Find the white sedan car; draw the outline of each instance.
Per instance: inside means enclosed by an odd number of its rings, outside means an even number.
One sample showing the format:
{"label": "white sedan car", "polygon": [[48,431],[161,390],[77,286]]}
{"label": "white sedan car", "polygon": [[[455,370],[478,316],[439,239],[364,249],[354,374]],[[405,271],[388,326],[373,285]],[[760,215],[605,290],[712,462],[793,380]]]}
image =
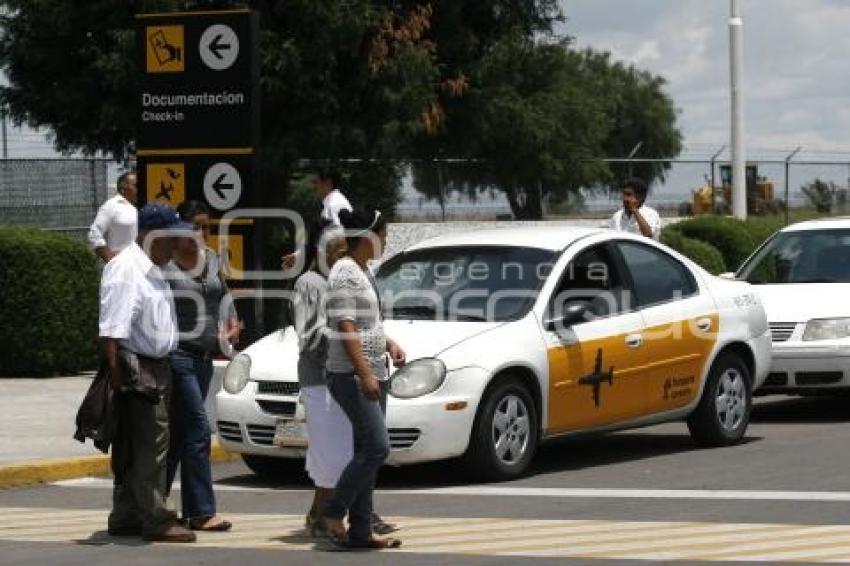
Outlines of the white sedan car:
{"label": "white sedan car", "polygon": [[850,387],[850,218],[807,221],[789,226],[771,236],[742,266],[734,277],[753,283],[764,304],[772,333],[773,347],[773,362],[771,371],[760,392],[767,393],[797,393],[816,392]]}
{"label": "white sedan car", "polygon": [[[713,277],[685,257],[651,240],[612,231],[552,226],[498,229],[440,236],[411,247],[384,262],[376,274],[384,302],[386,332],[407,351],[409,363],[391,376],[387,421],[391,445],[390,464],[399,465],[459,457],[477,475],[492,479],[515,477],[527,469],[540,442],[577,433],[609,431],[685,419],[692,435],[700,444],[723,445],[740,441],[749,423],[752,390],[762,384],[770,364],[770,336],[764,311],[750,284]],[[232,359],[216,399],[217,428],[224,448],[242,454],[248,465],[260,474],[274,468],[274,459],[303,457],[306,445],[296,368],[298,354],[295,333],[290,328],[270,334]]]}

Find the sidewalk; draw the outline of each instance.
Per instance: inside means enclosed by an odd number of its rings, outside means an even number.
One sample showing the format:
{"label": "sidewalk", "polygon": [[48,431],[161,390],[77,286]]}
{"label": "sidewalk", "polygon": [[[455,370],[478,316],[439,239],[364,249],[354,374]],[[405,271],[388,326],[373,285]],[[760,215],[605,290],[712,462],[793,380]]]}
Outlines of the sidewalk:
{"label": "sidewalk", "polygon": [[[84,444],[74,439],[76,412],[86,393],[94,373],[76,376],[36,379],[0,378],[0,488],[92,475],[104,475],[108,473],[108,459],[88,441]],[[214,437],[213,442],[213,461],[226,461],[236,457],[221,450]],[[209,411],[212,407],[212,392],[207,404]]]}
{"label": "sidewalk", "polygon": [[0,379],[0,446],[4,447],[0,453],[0,465],[38,459],[96,455],[101,454],[90,442],[84,445],[73,439],[76,412],[91,382],[93,373],[74,377],[31,379]]}

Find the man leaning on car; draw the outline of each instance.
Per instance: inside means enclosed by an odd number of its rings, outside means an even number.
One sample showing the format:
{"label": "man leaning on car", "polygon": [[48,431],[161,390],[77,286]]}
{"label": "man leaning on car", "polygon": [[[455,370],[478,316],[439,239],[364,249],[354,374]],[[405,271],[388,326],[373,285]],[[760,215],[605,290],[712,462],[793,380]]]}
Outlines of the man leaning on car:
{"label": "man leaning on car", "polygon": [[168,508],[165,495],[166,457],[169,445],[168,406],[171,376],[167,354],[176,348],[178,335],[173,295],[161,269],[172,257],[175,237],[169,231],[192,230],[192,225],[181,221],[173,207],[160,204],[148,204],[138,211],[139,234],[137,242],[131,243],[105,265],[101,281],[99,333],[102,340],[109,379],[115,391],[115,408],[117,416],[117,429],[113,440],[112,467],[114,477],[113,508],[108,520],[108,533],[114,536],[143,536],[146,540],[166,542],[195,542],[194,533],[178,524],[176,514]]}

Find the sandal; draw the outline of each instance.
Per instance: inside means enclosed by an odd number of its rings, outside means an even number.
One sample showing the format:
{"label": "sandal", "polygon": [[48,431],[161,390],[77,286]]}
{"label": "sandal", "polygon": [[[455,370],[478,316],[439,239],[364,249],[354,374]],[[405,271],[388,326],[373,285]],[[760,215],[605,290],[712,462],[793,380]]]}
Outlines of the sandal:
{"label": "sandal", "polygon": [[316,538],[328,537],[328,529],[326,523],[319,518],[314,517],[310,515],[307,515],[305,521],[305,528],[309,536]]}
{"label": "sandal", "polygon": [[371,526],[373,533],[379,535],[386,535],[390,534],[399,530],[399,527],[397,525],[383,521],[378,515],[374,515],[372,519]]}
{"label": "sandal", "polygon": [[379,538],[372,537],[364,540],[349,540],[347,543],[347,547],[353,549],[369,549],[373,550],[394,549],[400,548],[402,545],[402,540],[393,537]]}
{"label": "sandal", "polygon": [[344,528],[338,531],[330,526],[329,521],[336,519],[323,518],[321,522],[323,525],[326,536],[333,545],[339,548],[344,549],[349,548],[349,540],[347,532]]}
{"label": "sandal", "polygon": [[230,530],[233,526],[231,522],[223,519],[218,522],[211,525],[207,524],[213,517],[209,517],[205,518],[195,519],[189,521],[189,526],[192,531],[213,532],[225,532]]}

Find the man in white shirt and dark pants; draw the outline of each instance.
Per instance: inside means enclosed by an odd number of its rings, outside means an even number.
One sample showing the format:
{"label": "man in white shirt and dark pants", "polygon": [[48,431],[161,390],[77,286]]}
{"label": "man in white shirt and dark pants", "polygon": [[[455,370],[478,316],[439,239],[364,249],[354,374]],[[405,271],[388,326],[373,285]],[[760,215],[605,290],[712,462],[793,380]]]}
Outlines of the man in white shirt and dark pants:
{"label": "man in white shirt and dark pants", "polygon": [[657,211],[644,204],[649,190],[647,186],[641,179],[628,179],[623,185],[622,190],[623,208],[614,213],[607,226],[615,230],[640,234],[646,237],[658,240],[660,236],[661,226],[661,218]]}
{"label": "man in white shirt and dark pants", "polygon": [[136,240],[138,212],[136,208],[137,196],[137,180],[135,172],[129,171],[119,176],[117,186],[117,194],[108,200],[100,207],[88,233],[88,240],[91,247],[104,262],[108,262],[123,249]]}
{"label": "man in white shirt and dark pants", "polygon": [[[321,199],[322,207],[318,218],[307,218],[305,224],[308,231],[316,230],[319,225],[328,223],[334,227],[342,227],[339,218],[339,213],[343,210],[352,211],[353,209],[350,203],[340,190],[336,188],[338,174],[330,169],[326,169],[319,172],[312,180],[313,188],[317,196]],[[305,256],[300,249],[294,252],[286,254],[281,257],[281,268],[286,269],[292,269],[298,258]]]}
{"label": "man in white shirt and dark pants", "polygon": [[167,355],[178,346],[178,329],[172,291],[161,270],[172,258],[176,231],[191,232],[192,225],[182,221],[173,207],[161,204],[148,204],[139,211],[139,242],[132,242],[105,265],[101,279],[99,333],[103,343],[105,362],[113,389],[117,424],[112,453],[112,468],[114,476],[113,507],[108,520],[108,532],[115,536],[143,536],[146,540],[166,542],[195,542],[195,533],[177,524],[177,515],[166,504],[166,458],[169,445],[168,405],[171,386],[171,373]]}

